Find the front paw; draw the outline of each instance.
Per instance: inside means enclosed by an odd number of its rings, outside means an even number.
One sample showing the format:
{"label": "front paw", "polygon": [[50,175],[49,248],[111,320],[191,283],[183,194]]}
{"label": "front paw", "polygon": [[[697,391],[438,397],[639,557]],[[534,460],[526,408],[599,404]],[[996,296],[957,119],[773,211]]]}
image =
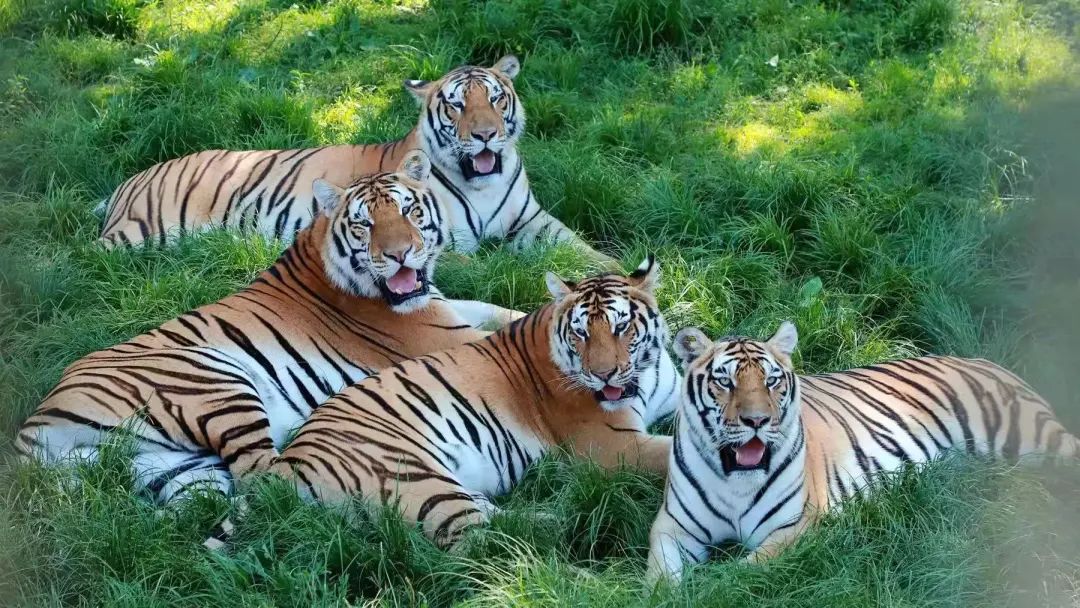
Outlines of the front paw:
{"label": "front paw", "polygon": [[507,309],[499,309],[477,328],[483,331],[487,331],[492,332],[500,330],[513,322],[528,315],[519,311]]}
{"label": "front paw", "polygon": [[742,558],[742,561],[749,564],[761,565],[765,563],[773,557],[774,557],[774,551],[764,547],[759,547],[753,550]]}
{"label": "front paw", "polygon": [[650,563],[645,575],[645,590],[652,590],[667,587],[675,587],[679,585],[682,575],[681,570],[672,570]]}

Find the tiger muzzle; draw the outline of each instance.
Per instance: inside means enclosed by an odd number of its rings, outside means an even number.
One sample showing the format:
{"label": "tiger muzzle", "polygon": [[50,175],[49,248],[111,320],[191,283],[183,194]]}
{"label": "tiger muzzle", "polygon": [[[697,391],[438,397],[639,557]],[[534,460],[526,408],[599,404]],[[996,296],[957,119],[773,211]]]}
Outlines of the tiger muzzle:
{"label": "tiger muzzle", "polygon": [[612,402],[635,397],[639,391],[638,385],[636,381],[632,381],[622,386],[614,386],[607,384],[599,390],[594,391],[594,397],[601,402]]}
{"label": "tiger muzzle", "polygon": [[768,470],[770,466],[772,447],[756,434],[751,439],[738,446],[726,445],[719,449],[721,464],[726,474],[749,471],[762,470]]}
{"label": "tiger muzzle", "polygon": [[394,307],[415,298],[427,295],[430,290],[426,269],[414,269],[402,265],[399,270],[392,276],[378,279],[377,284],[385,300]]}
{"label": "tiger muzzle", "polygon": [[377,272],[367,269],[354,258],[352,262],[353,269],[357,274],[370,273],[375,275],[375,284],[385,301],[392,306],[396,306],[417,298],[427,296],[430,292],[430,284],[425,267],[416,269],[403,265],[390,277],[378,276]]}
{"label": "tiger muzzle", "polygon": [[459,167],[466,180],[470,180],[481,177],[502,173],[502,153],[493,151],[489,148],[485,148],[474,155],[463,157],[459,162]]}

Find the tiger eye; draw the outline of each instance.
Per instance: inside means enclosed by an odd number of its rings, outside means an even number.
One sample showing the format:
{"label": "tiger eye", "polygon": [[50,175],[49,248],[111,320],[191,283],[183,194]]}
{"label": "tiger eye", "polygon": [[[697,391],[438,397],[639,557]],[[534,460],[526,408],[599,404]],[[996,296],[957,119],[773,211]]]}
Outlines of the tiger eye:
{"label": "tiger eye", "polygon": [[369,222],[366,227],[364,223],[350,224],[350,231],[354,237],[358,239],[363,240],[367,237],[367,231],[365,228],[371,224]]}

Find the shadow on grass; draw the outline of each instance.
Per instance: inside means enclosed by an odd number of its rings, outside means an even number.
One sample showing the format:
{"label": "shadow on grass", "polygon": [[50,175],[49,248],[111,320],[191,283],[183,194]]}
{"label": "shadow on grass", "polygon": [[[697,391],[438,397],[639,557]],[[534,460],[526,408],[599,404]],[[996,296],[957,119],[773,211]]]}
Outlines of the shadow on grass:
{"label": "shadow on grass", "polygon": [[[345,512],[303,504],[282,480],[268,478],[247,487],[248,510],[226,555],[208,553],[198,544],[207,527],[229,507],[220,497],[201,497],[175,512],[162,514],[133,494],[122,454],[105,454],[98,464],[76,468],[77,485],[65,485],[65,472],[28,467],[4,471],[0,565],[0,592],[22,591],[24,601],[50,594],[70,602],[189,605],[270,603],[276,605],[374,601],[391,605],[468,605],[709,606],[813,606],[918,605],[923,606],[1066,605],[1076,589],[1078,534],[1072,505],[1080,495],[1077,472],[1021,472],[959,457],[897,473],[826,520],[790,550],[764,567],[739,562],[740,549],[718,552],[714,561],[692,572],[680,589],[644,590],[641,577],[648,527],[659,501],[659,481],[630,471],[604,472],[593,465],[556,455],[535,466],[489,527],[476,533],[457,554],[444,553],[391,513],[357,505]],[[43,576],[39,581],[28,578],[13,556],[17,555]]]}

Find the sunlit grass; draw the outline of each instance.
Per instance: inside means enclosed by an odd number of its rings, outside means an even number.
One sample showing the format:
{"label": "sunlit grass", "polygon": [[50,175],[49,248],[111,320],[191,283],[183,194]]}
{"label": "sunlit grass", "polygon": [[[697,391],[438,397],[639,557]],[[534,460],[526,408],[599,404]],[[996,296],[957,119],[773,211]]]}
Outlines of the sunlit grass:
{"label": "sunlit grass", "polygon": [[165,0],[149,4],[142,10],[139,20],[148,37],[153,38],[166,37],[179,34],[193,37],[208,36],[221,32],[241,11],[241,7],[252,4],[241,0],[215,0],[199,1],[177,0]]}

